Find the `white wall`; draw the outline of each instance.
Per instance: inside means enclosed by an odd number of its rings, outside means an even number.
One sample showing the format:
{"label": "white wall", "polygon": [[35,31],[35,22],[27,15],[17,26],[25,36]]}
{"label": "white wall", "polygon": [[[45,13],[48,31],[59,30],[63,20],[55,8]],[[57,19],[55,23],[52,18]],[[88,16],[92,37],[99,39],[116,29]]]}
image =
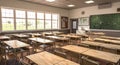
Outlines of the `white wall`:
{"label": "white wall", "polygon": [[[89,17],[90,15],[103,14],[114,13],[118,13],[117,10],[117,8],[120,8],[120,2],[116,2],[118,3],[113,3],[112,6],[112,8],[100,9],[98,9],[98,6],[87,7],[81,8],[70,10],[70,18],[76,18],[85,17]],[[83,15],[81,15],[82,10],[83,11],[85,11],[85,14]],[[120,12],[119,11],[119,13],[120,13]]]}

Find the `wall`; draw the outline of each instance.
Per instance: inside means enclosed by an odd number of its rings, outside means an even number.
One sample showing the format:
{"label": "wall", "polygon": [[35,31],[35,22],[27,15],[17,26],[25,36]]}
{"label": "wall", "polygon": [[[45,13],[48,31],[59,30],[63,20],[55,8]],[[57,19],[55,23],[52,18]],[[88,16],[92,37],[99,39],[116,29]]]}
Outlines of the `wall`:
{"label": "wall", "polygon": [[[71,18],[76,18],[85,17],[89,17],[91,15],[97,15],[95,14],[99,15],[97,14],[103,14],[116,13],[120,13],[120,12],[117,12],[117,8],[120,8],[120,2],[116,2],[118,3],[113,3],[111,8],[102,9],[98,9],[98,6],[87,7],[81,8],[70,10],[70,14],[71,12],[70,17]],[[81,15],[82,10],[83,11],[85,11],[85,14],[83,15]]]}
{"label": "wall", "polygon": [[[59,8],[48,6],[38,4],[32,3],[27,2],[19,0],[0,0],[0,7],[8,7],[18,9],[28,10],[33,11],[40,11],[45,12],[58,13],[61,15],[59,16],[65,16],[69,17],[69,10],[64,9],[60,8]],[[0,13],[0,17],[1,18],[1,15]],[[1,24],[0,24],[0,28],[1,26]],[[0,20],[1,23],[1,20],[1,19]],[[61,26],[61,23],[60,24]],[[61,27],[60,26],[60,28],[61,28]]]}
{"label": "wall", "polygon": [[7,7],[11,7],[15,8],[26,9],[36,11],[42,11],[47,12],[58,13],[62,16],[69,16],[68,10],[58,8],[47,6],[37,4],[31,3],[26,2],[18,0],[0,0],[0,6]]}

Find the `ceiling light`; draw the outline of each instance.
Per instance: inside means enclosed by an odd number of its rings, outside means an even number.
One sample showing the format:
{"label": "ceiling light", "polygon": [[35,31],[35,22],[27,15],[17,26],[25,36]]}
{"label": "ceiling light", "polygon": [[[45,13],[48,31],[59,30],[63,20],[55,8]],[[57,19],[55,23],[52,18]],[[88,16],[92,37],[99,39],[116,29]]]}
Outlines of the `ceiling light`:
{"label": "ceiling light", "polygon": [[73,4],[69,5],[67,6],[69,7],[74,7],[76,5],[71,5]]}
{"label": "ceiling light", "polygon": [[87,0],[89,1],[85,1],[85,3],[90,4],[90,3],[94,3],[94,1],[92,0]]}
{"label": "ceiling light", "polygon": [[45,0],[49,2],[54,2],[56,0]]}

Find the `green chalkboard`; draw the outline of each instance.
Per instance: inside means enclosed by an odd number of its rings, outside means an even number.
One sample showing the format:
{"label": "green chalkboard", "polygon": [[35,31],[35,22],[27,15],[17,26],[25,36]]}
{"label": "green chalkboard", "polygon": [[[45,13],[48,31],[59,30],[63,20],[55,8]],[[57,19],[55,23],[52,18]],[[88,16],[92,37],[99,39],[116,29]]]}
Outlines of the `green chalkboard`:
{"label": "green chalkboard", "polygon": [[98,15],[94,15],[90,16],[90,28],[93,29],[102,29],[115,30],[120,30],[120,13],[115,13],[117,14],[108,14]]}

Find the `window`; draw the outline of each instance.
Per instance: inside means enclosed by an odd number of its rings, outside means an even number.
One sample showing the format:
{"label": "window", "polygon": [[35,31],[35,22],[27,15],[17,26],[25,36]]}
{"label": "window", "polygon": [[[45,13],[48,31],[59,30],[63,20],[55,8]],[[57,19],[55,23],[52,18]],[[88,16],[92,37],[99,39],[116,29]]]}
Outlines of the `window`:
{"label": "window", "polygon": [[12,18],[2,18],[2,30],[5,31],[9,31],[14,30],[14,19]]}
{"label": "window", "polygon": [[2,31],[13,31],[18,30],[16,31],[21,30],[37,30],[52,29],[59,29],[59,15],[57,14],[49,13],[39,12],[31,11],[21,10],[6,8],[1,8],[1,13],[0,11],[1,17],[2,23],[1,21],[2,27]]}
{"label": "window", "polygon": [[44,13],[37,13],[37,29],[44,29]]}
{"label": "window", "polygon": [[51,20],[45,20],[45,29],[51,29]]}
{"label": "window", "polygon": [[59,17],[58,19],[58,14],[52,14],[52,29],[58,29],[59,27],[58,23],[60,23],[58,21]]}
{"label": "window", "polygon": [[27,23],[29,24],[27,24],[28,30],[35,30],[36,26],[35,21],[34,19],[28,19]]}
{"label": "window", "polygon": [[16,30],[26,30],[26,26],[25,19],[16,19]]}
{"label": "window", "polygon": [[14,16],[13,9],[2,9],[2,17],[13,17]]}
{"label": "window", "polygon": [[15,12],[11,9],[3,9],[5,8],[1,9],[2,13],[2,30],[5,31],[9,31],[14,30],[14,13],[12,12]]}
{"label": "window", "polygon": [[36,28],[36,24],[35,17],[36,19],[35,12],[27,12],[27,29],[30,30],[35,30]]}
{"label": "window", "polygon": [[17,10],[16,11],[16,18],[26,18],[26,16],[25,11]]}
{"label": "window", "polygon": [[51,29],[51,14],[49,13],[45,13],[45,29]]}
{"label": "window", "polygon": [[26,30],[26,16],[25,11],[17,10],[16,11],[16,30]]}

